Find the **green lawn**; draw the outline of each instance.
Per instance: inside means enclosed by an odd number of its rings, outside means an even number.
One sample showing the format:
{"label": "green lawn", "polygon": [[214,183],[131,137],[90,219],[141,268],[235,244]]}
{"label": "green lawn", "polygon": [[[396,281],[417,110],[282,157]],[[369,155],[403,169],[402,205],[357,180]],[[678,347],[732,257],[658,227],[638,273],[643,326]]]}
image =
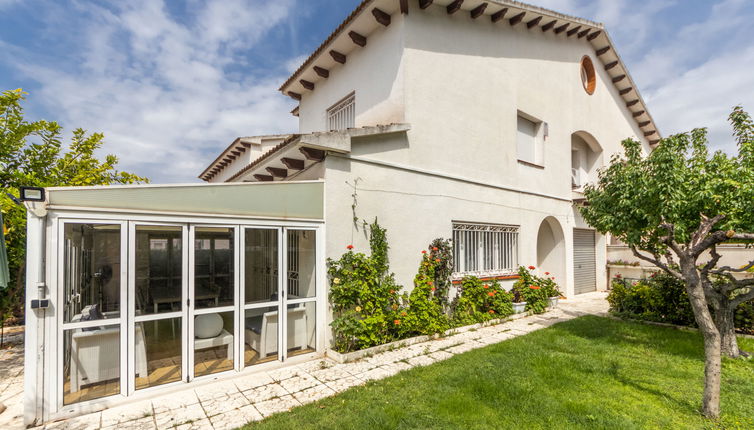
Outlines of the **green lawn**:
{"label": "green lawn", "polygon": [[[246,428],[298,429],[307,428],[345,429],[446,428],[608,428],[613,429],[636,428],[754,428],[754,360],[725,361],[723,373],[722,420],[718,425],[705,420],[697,413],[702,392],[703,354],[701,337],[697,333],[591,316],[586,316],[491,346],[466,353],[427,367],[411,369],[395,376],[351,389],[339,395],[274,416]],[[742,349],[754,352],[754,340],[741,338]]]}

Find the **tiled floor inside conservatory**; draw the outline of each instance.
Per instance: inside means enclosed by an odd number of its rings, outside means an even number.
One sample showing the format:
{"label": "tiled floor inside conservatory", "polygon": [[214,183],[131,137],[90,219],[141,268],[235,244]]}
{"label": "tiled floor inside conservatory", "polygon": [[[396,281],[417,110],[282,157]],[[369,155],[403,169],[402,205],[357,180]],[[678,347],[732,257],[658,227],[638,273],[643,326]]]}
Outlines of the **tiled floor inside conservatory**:
{"label": "tiled floor inside conservatory", "polygon": [[[44,429],[161,429],[173,427],[181,429],[232,429],[276,413],[332,395],[368,381],[385,378],[412,367],[428,365],[467,351],[507,340],[564,321],[588,314],[606,314],[608,306],[603,292],[595,292],[560,301],[559,307],[541,315],[527,317],[385,352],[351,363],[339,364],[327,359],[318,359],[310,362],[189,387],[180,391],[146,400],[126,404],[99,412],[47,424]],[[22,373],[23,345],[17,345],[12,350],[0,351],[0,401],[9,407],[0,416],[0,428],[22,428]]]}

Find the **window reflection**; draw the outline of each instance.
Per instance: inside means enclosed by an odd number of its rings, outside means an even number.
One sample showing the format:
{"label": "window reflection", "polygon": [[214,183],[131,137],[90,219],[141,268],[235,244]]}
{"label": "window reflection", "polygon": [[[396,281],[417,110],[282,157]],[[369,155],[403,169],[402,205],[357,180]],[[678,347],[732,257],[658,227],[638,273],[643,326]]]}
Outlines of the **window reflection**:
{"label": "window reflection", "polygon": [[63,369],[63,401],[65,405],[113,395],[120,393],[120,327],[116,325],[107,326],[65,330],[63,350],[64,354]]}
{"label": "window reflection", "polygon": [[182,226],[136,226],[135,260],[136,310],[137,315],[180,311],[182,307],[183,282],[182,273]]}
{"label": "window reflection", "polygon": [[246,303],[257,303],[277,300],[278,284],[278,231],[273,229],[245,229],[245,248],[244,252],[245,266],[245,278],[244,283]]}
{"label": "window reflection", "polygon": [[121,232],[120,225],[66,223],[64,227],[64,243],[63,262],[64,272],[63,313],[65,322],[77,322],[120,317]]}
{"label": "window reflection", "polygon": [[195,282],[194,293],[195,306],[197,309],[221,306],[229,306],[234,304],[234,228],[196,228],[194,245],[195,253],[195,273],[194,278]]}
{"label": "window reflection", "polygon": [[316,296],[316,232],[304,230],[288,230],[287,237],[288,248],[287,263],[287,285],[288,299],[305,298]]}

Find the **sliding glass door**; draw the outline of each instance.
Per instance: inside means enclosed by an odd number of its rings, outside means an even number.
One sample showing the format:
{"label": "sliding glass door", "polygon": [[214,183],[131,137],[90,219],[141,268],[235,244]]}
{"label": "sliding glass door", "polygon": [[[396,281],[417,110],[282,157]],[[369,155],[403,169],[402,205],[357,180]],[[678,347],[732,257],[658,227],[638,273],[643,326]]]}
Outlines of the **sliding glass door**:
{"label": "sliding glass door", "polygon": [[189,255],[191,273],[189,310],[191,323],[189,327],[190,367],[193,371],[193,377],[198,377],[233,370],[235,366],[236,323],[235,325],[236,295],[237,227],[229,226],[191,226],[191,240],[193,246]]}
{"label": "sliding glass door", "polygon": [[188,228],[184,225],[152,224],[131,224],[129,240],[130,245],[129,296],[131,312],[130,319],[135,322],[129,326],[129,375],[133,383],[133,391],[180,381],[187,379],[184,339],[186,335],[185,321],[187,289],[187,250],[185,245],[188,237]]}
{"label": "sliding glass door", "polygon": [[277,228],[245,228],[243,235],[243,262],[242,289],[243,299],[242,326],[244,342],[244,367],[277,360],[284,360],[288,357],[316,351],[316,230]]}
{"label": "sliding glass door", "polygon": [[243,357],[244,367],[277,360],[281,358],[279,345],[282,327],[280,312],[282,300],[281,278],[282,256],[281,238],[282,228],[244,228],[242,261],[243,265],[242,289],[243,299],[242,324],[244,344]]}
{"label": "sliding glass door", "polygon": [[125,363],[122,359],[126,346],[125,338],[126,316],[122,306],[125,302],[126,234],[125,222],[109,221],[60,222],[59,236],[58,275],[62,285],[60,303],[61,314],[62,358],[58,363],[58,373],[62,375],[62,404],[65,405],[120,394],[124,386]]}
{"label": "sliding glass door", "polygon": [[314,352],[316,348],[316,289],[317,281],[316,247],[317,243],[316,230],[294,229],[285,229],[286,246],[284,255],[285,259],[286,274],[284,302],[285,306],[285,353],[283,358]]}

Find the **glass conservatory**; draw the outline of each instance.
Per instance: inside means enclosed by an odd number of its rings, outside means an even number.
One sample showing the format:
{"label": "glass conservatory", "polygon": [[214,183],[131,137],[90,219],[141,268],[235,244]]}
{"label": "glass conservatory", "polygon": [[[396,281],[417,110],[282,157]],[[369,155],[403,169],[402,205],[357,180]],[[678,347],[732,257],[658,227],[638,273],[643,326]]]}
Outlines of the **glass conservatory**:
{"label": "glass conservatory", "polygon": [[136,186],[47,189],[47,202],[29,206],[29,251],[36,241],[41,249],[30,252],[27,294],[31,308],[27,318],[27,356],[34,355],[26,367],[26,414],[47,421],[58,414],[74,412],[205,378],[217,378],[251,369],[270,367],[293,358],[311,358],[323,352],[322,328],[324,319],[323,182],[305,182],[172,186]]}

